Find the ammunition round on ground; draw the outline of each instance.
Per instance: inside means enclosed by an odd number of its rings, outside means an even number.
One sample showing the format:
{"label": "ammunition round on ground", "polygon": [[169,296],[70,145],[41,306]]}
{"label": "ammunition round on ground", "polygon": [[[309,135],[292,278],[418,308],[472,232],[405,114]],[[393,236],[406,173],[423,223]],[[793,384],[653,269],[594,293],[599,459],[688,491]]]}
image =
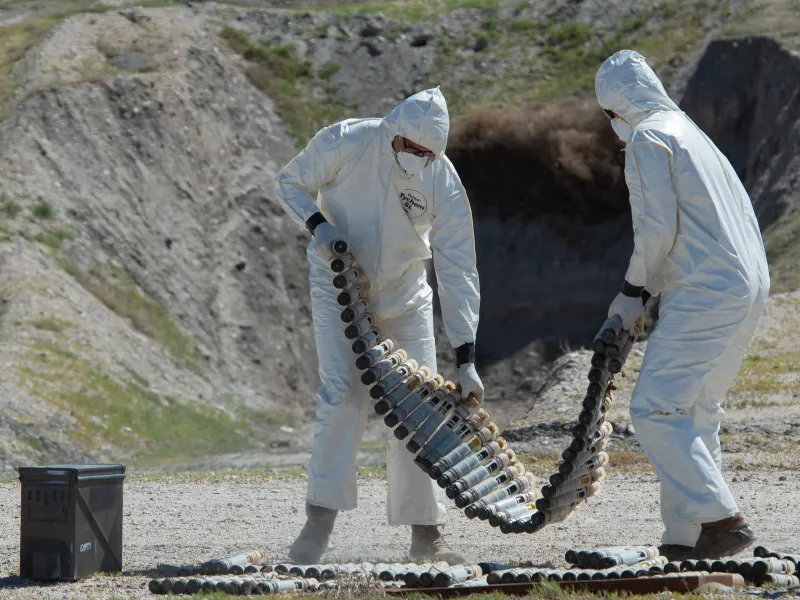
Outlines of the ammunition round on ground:
{"label": "ammunition round on ground", "polygon": [[202,588],[202,580],[197,578],[192,578],[187,581],[186,590],[186,594],[193,595],[199,592]]}
{"label": "ammunition round on ground", "polygon": [[216,585],[219,580],[215,579],[207,579],[202,582],[202,592],[214,592],[216,589]]}
{"label": "ammunition round on ground", "polygon": [[775,551],[769,551],[766,557],[776,558],[790,561],[796,565],[800,562],[800,556],[797,555],[787,554]]}
{"label": "ammunition round on ground", "polygon": [[773,553],[773,551],[763,546],[756,546],[753,551],[753,555],[760,558],[765,557]]}
{"label": "ammunition round on ground", "polygon": [[431,587],[434,581],[436,574],[430,571],[426,571],[420,574],[418,582],[418,586],[423,588],[427,588]]}
{"label": "ammunition round on ground", "polygon": [[350,285],[355,283],[360,278],[361,274],[360,270],[355,268],[350,268],[340,273],[333,278],[333,286],[337,289],[344,289]]}
{"label": "ammunition round on ground", "polygon": [[159,579],[153,579],[149,581],[148,586],[149,591],[154,594],[161,594],[160,590],[161,582]]}
{"label": "ammunition round on ground", "polygon": [[758,576],[758,584],[764,584],[766,583],[784,587],[790,587],[800,585],[800,580],[797,576],[784,574],[772,573],[768,573]]}
{"label": "ammunition round on ground", "polygon": [[349,306],[358,299],[364,297],[365,291],[363,287],[357,284],[353,284],[341,291],[337,298],[337,301],[340,306]]}
{"label": "ammunition round on ground", "polygon": [[654,547],[636,548],[635,547],[618,551],[602,557],[599,563],[600,568],[609,568],[617,566],[629,566],[656,558],[658,555],[658,549]]}
{"label": "ammunition round on ground", "polygon": [[352,254],[347,253],[336,257],[330,262],[330,266],[331,270],[335,273],[340,273],[349,268],[356,262]]}
{"label": "ammunition round on ground", "polygon": [[176,595],[182,595],[186,592],[187,586],[187,580],[181,579],[175,579],[173,582],[172,593]]}
{"label": "ammunition round on ground", "polygon": [[344,240],[336,240],[331,244],[331,248],[334,253],[338,255],[342,255],[346,253],[348,249],[348,243]]}
{"label": "ammunition round on ground", "polygon": [[367,313],[369,309],[369,303],[363,298],[357,300],[343,310],[339,315],[343,323],[351,323],[357,319],[358,319]]}
{"label": "ammunition round on ground", "polygon": [[698,559],[695,564],[694,569],[700,571],[705,571],[710,572],[711,561],[706,559]]}
{"label": "ammunition round on ground", "polygon": [[466,566],[452,567],[441,571],[434,576],[433,587],[445,587],[482,576],[481,568],[476,565],[471,566]]}
{"label": "ammunition round on ground", "polygon": [[163,595],[169,594],[173,588],[174,582],[171,578],[166,578],[160,582],[159,593]]}
{"label": "ammunition round on ground", "polygon": [[238,565],[232,565],[228,571],[228,573],[229,573],[233,575],[242,575],[244,572],[244,566],[240,565],[236,564]]}
{"label": "ammunition round on ground", "polygon": [[695,566],[697,561],[693,559],[688,559],[681,561],[680,566],[681,572],[685,572],[695,570]]}
{"label": "ammunition round on ground", "polygon": [[753,562],[752,573],[758,576],[768,573],[785,574],[792,575],[795,571],[795,564],[788,560],[783,560],[772,557],[766,557],[764,558],[759,558]]}
{"label": "ammunition round on ground", "polygon": [[680,561],[673,561],[664,565],[664,573],[677,573],[681,571],[681,565]]}
{"label": "ammunition round on ground", "polygon": [[[515,583],[517,578],[522,569],[512,569],[500,573],[498,578],[500,583]],[[488,576],[487,579],[488,582]]]}
{"label": "ammunition round on ground", "polygon": [[726,572],[726,561],[717,559],[713,561],[710,566],[710,572],[717,573]]}

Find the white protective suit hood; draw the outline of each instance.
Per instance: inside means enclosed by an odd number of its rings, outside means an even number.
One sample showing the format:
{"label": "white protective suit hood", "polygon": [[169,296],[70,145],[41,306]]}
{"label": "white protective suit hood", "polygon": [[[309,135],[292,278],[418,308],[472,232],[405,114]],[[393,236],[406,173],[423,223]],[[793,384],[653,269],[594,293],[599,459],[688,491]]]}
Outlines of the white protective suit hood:
{"label": "white protective suit hood", "polygon": [[403,101],[388,114],[383,120],[383,126],[390,140],[397,136],[405,137],[415,143],[431,150],[440,159],[445,152],[449,130],[449,115],[445,98],[438,87],[416,93]]}
{"label": "white protective suit hood", "polygon": [[595,89],[598,102],[603,109],[613,111],[619,115],[633,128],[657,111],[680,111],[679,107],[669,98],[662,83],[641,54],[632,50],[621,50],[607,59],[599,69],[595,79]]}

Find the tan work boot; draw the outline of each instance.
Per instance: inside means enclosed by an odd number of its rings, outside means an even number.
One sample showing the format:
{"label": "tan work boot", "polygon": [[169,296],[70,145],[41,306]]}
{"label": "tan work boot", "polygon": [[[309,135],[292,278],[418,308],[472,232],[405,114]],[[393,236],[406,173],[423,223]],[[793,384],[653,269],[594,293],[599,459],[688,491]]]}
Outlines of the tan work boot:
{"label": "tan work boot", "polygon": [[440,530],[440,526],[434,525],[412,525],[411,528],[412,535],[411,546],[409,554],[411,559],[415,561],[422,561],[426,559],[432,561],[444,561],[451,565],[466,564],[467,560],[465,556],[453,550],[448,546],[443,534]]}
{"label": "tan work boot", "polygon": [[289,550],[289,559],[295,564],[317,564],[328,546],[328,543],[338,511],[306,503],[306,510],[307,520],[299,535]]}
{"label": "tan work boot", "polygon": [[755,542],[756,536],[752,529],[746,524],[743,514],[739,513],[731,517],[717,521],[703,524],[699,538],[695,545],[692,558],[710,558],[715,559],[732,556],[740,552]]}
{"label": "tan work boot", "polygon": [[664,556],[669,562],[687,560],[693,556],[694,547],[674,544],[665,544],[658,547],[659,555]]}

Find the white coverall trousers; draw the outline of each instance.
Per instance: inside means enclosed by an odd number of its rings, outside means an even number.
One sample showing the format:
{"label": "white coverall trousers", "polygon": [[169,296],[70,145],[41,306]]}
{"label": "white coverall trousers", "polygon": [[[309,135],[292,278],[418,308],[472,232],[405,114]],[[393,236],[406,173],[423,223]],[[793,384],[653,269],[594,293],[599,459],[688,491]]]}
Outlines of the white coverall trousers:
{"label": "white coverall trousers", "polygon": [[[321,383],[316,395],[316,421],[306,500],[312,504],[336,510],[354,509],[357,504],[356,457],[369,414],[375,402],[369,395],[369,388],[360,381],[361,372],[355,366],[356,355],[351,349],[352,341],[344,337],[345,324],[339,318],[343,308],[336,302],[339,291],[332,286],[333,275],[327,262],[309,252],[312,309]],[[406,440],[397,440],[388,430],[387,462],[388,474],[387,514],[389,525],[440,525],[445,523],[445,492],[413,462],[414,455],[405,448]],[[433,326],[432,292],[424,277],[424,265],[419,280],[421,290],[413,296],[418,299],[415,304],[405,304],[400,314],[385,318],[377,314],[377,326],[413,359],[436,373],[436,353]]]}
{"label": "white coverall trousers", "polygon": [[723,400],[741,364],[744,354],[766,305],[769,289],[756,285],[749,298],[743,298],[737,307],[732,308],[728,299],[723,310],[701,307],[709,298],[683,287],[665,295],[660,306],[660,319],[648,343],[641,372],[631,400],[630,414],[638,438],[660,480],[661,515],[665,526],[662,543],[694,547],[703,524],[728,518],[740,511],[722,475],[721,447],[719,437],[720,422],[724,415]]}

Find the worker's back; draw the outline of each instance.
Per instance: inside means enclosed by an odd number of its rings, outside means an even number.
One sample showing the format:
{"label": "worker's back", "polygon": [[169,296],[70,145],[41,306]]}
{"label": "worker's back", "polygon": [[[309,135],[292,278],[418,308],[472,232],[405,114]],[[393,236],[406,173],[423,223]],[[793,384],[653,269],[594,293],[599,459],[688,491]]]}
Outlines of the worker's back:
{"label": "worker's back", "polygon": [[678,200],[678,225],[675,243],[667,258],[676,269],[667,269],[665,292],[680,285],[696,286],[703,289],[744,298],[756,290],[768,291],[769,281],[766,257],[758,223],[749,196],[731,164],[713,143],[682,111],[661,111],[644,120],[636,130],[651,130],[667,141],[671,152],[670,163],[673,184]]}

